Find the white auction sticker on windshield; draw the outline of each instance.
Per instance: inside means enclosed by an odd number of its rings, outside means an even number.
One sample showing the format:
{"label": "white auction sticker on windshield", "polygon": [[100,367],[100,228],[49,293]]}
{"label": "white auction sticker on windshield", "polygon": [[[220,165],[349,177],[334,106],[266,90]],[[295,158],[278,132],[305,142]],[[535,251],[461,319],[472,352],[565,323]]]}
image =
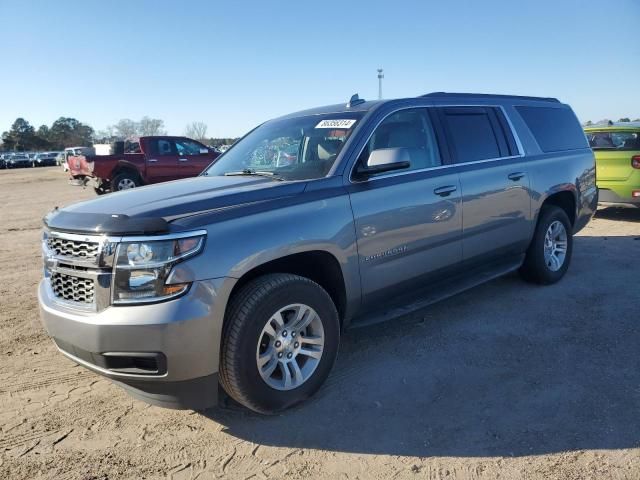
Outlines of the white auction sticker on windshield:
{"label": "white auction sticker on windshield", "polygon": [[357,121],[353,119],[330,119],[328,120],[323,120],[317,124],[315,128],[343,128],[348,129],[352,127]]}

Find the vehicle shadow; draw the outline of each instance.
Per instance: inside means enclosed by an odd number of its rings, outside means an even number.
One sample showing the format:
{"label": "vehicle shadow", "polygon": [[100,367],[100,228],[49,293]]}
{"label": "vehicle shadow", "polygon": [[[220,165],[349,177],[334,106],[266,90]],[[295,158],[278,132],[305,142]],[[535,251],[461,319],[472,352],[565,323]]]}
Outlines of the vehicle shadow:
{"label": "vehicle shadow", "polygon": [[595,218],[599,218],[611,220],[633,222],[640,222],[640,208],[633,206],[610,206],[604,207],[600,206],[596,212]]}
{"label": "vehicle shadow", "polygon": [[227,434],[258,444],[306,449],[410,456],[524,456],[585,449],[618,449],[640,447],[640,368],[638,315],[640,300],[635,287],[640,257],[640,243],[632,237],[582,237],[576,237],[573,262],[567,276],[557,285],[543,287],[526,284],[515,274],[502,278],[395,321],[348,331],[343,337],[339,357],[330,378],[314,398],[299,407],[277,416],[265,417],[243,410],[210,409],[202,414],[223,425]]}

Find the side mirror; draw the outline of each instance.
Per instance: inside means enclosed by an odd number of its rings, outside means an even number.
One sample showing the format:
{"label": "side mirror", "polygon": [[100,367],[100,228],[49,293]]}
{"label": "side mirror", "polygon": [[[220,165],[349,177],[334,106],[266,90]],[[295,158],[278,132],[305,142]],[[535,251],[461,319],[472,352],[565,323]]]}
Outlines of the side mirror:
{"label": "side mirror", "polygon": [[410,158],[409,151],[405,148],[385,148],[381,149],[373,150],[370,154],[365,166],[358,168],[358,174],[365,177],[380,173],[408,168],[410,167]]}

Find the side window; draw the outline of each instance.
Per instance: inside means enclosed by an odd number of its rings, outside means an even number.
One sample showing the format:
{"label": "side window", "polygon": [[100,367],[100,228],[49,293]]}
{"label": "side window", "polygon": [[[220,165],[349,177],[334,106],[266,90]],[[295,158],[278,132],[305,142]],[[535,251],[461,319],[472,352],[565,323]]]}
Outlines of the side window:
{"label": "side window", "polygon": [[442,109],[442,114],[453,152],[456,163],[460,163],[497,158],[504,156],[501,152],[501,146],[506,149],[506,140],[496,120],[491,116],[496,114],[490,108],[478,107],[453,107]]}
{"label": "side window", "polygon": [[175,144],[178,155],[201,155],[201,149],[205,149],[201,145],[195,142],[188,140],[176,140]]}
{"label": "side window", "polygon": [[515,106],[516,109],[531,131],[543,152],[548,152],[563,151],[577,149],[588,148],[587,140],[580,124],[572,110],[566,107],[545,107]]}
{"label": "side window", "polygon": [[370,138],[359,159],[359,163],[364,165],[372,151],[380,149],[393,148],[407,148],[410,158],[410,167],[402,171],[423,169],[442,165],[441,158],[435,133],[426,108],[414,108],[400,111],[392,114],[382,121]]}
{"label": "side window", "polygon": [[175,153],[173,141],[165,139],[157,139],[151,143],[152,149],[153,154],[161,156],[166,155],[175,155]]}

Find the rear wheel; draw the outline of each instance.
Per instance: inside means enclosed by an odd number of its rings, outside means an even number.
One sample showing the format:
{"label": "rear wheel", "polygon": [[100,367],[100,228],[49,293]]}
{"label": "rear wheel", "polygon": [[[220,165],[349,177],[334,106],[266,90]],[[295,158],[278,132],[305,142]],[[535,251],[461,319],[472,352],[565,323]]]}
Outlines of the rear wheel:
{"label": "rear wheel", "polygon": [[259,413],[272,414],[302,402],[318,390],[329,374],[337,354],[340,332],[338,314],[331,298],[323,288],[307,278],[288,274],[270,274],[258,278],[245,285],[231,300],[223,330],[220,376],[221,385],[230,396],[243,405]]}
{"label": "rear wheel", "polygon": [[540,284],[551,284],[560,280],[566,272],[570,264],[573,242],[572,227],[566,212],[561,208],[554,206],[546,206],[541,210],[534,237],[527,251],[525,260],[520,270],[522,277],[528,281]]}
{"label": "rear wheel", "polygon": [[132,172],[123,172],[118,174],[112,179],[111,183],[112,191],[120,191],[135,188],[141,185],[138,175]]}

